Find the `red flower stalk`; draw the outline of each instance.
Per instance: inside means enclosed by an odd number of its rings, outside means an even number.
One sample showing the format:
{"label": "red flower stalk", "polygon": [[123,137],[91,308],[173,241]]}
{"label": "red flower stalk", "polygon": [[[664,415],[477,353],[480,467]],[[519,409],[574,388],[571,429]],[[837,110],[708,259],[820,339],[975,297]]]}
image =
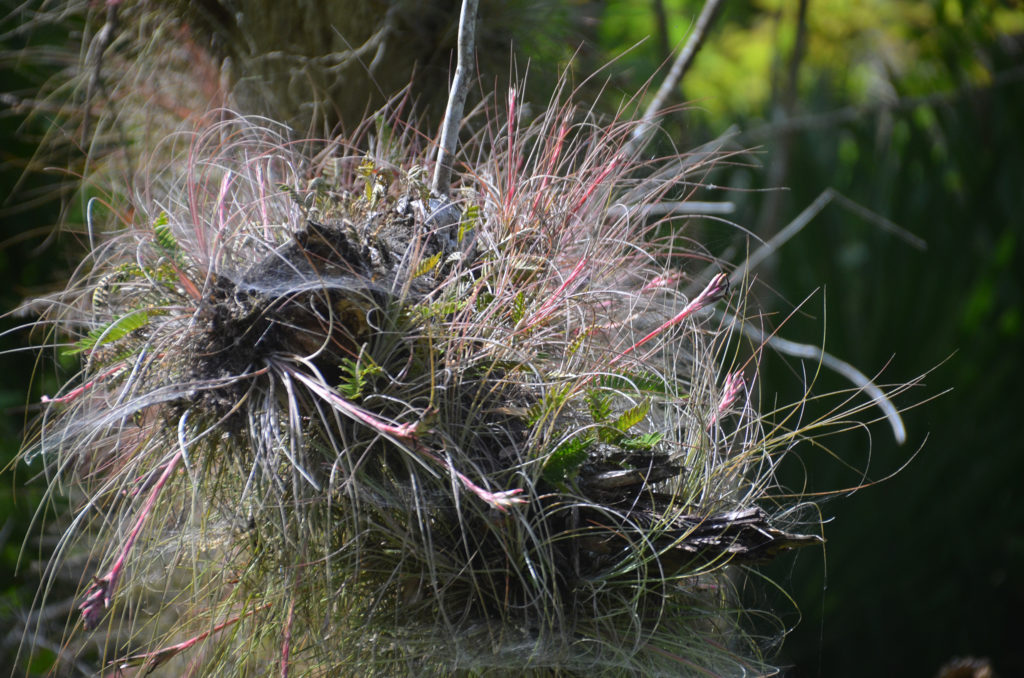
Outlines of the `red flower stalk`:
{"label": "red flower stalk", "polygon": [[413,422],[398,425],[390,424],[342,397],[327,386],[300,372],[286,367],[286,371],[304,384],[317,395],[323,398],[340,411],[384,435],[408,444],[417,452],[453,473],[467,489],[494,508],[504,512],[510,506],[523,503],[527,500],[517,496],[524,490],[516,489],[498,492],[492,492],[481,487],[473,482],[465,475],[456,469],[446,460],[432,452],[418,440],[417,434],[421,424]]}
{"label": "red flower stalk", "polygon": [[709,424],[709,428],[715,424],[728,410],[734,403],[745,387],[745,379],[742,371],[737,371],[727,375],[723,385],[723,391],[716,410],[713,414]]}
{"label": "red flower stalk", "polygon": [[724,297],[728,290],[728,277],[723,273],[719,273],[710,281],[704,290],[684,307],[677,315],[666,321],[610,361],[610,366],[616,364],[628,355],[667,329],[679,323],[687,317]]}
{"label": "red flower stalk", "polygon": [[116,374],[125,368],[126,364],[122,362],[115,365],[102,373],[92,380],[74,389],[65,395],[54,398],[44,395],[41,398],[41,402],[46,403],[54,402],[67,403],[76,399],[100,383],[107,378]]}
{"label": "red flower stalk", "polygon": [[147,501],[117,559],[114,564],[106,574],[94,580],[83,601],[79,606],[86,629],[96,628],[104,610],[109,608],[113,594],[128,556],[134,545],[141,530],[147,519],[156,499],[173,472],[178,462],[183,457],[180,448],[167,465],[153,488]]}
{"label": "red flower stalk", "polygon": [[245,618],[269,608],[271,604],[265,604],[246,613],[224,621],[209,629],[183,642],[154,651],[127,656],[116,662],[118,670],[122,670],[136,666],[145,666],[145,670],[142,675],[156,668],[168,660],[194,646],[198,643]]}

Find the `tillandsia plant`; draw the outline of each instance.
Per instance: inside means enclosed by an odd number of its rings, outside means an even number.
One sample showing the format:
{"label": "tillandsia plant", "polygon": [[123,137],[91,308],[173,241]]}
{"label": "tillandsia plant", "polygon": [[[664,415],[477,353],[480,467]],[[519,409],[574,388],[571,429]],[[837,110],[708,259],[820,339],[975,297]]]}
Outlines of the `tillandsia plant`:
{"label": "tillandsia plant", "polygon": [[651,227],[639,215],[689,174],[684,168],[653,186],[648,164],[634,164],[620,152],[632,126],[600,127],[563,106],[520,128],[512,96],[504,123],[485,128],[474,162],[458,175],[453,201],[430,195],[423,156],[381,122],[382,142],[370,154],[335,143],[312,159],[271,126],[238,117],[213,124],[182,148],[160,147],[153,157],[188,173],[151,171],[148,191],[111,214],[108,233],[96,232],[94,252],[45,314],[64,353],[81,356],[82,370],[48,400],[38,433],[24,457],[53,471],[54,492],[69,486],[81,500],[54,562],[88,556],[78,618],[67,632],[103,640],[102,662],[120,669],[201,666],[201,675],[234,675],[278,663],[292,675],[382,675],[553,671],[678,675],[692,670],[728,674],[766,671],[734,590],[738,568],[819,538],[787,531],[793,510],[772,500],[774,467],[804,433],[758,412],[750,386],[757,372],[716,309],[742,313],[743,296],[717,271],[692,299],[678,291],[692,254],[649,238]]}
{"label": "tillandsia plant", "polygon": [[117,675],[371,675],[744,675],[772,673],[758,622],[771,616],[747,609],[738,592],[748,567],[819,539],[800,502],[780,488],[774,472],[800,441],[841,429],[870,404],[847,400],[824,420],[800,423],[803,404],[759,410],[758,353],[770,339],[746,329],[745,271],[686,248],[678,229],[666,238],[655,208],[672,196],[692,193],[717,157],[705,151],[640,162],[634,134],[651,120],[606,122],[559,100],[528,122],[514,90],[499,103],[489,102],[471,140],[448,159],[451,177],[430,183],[434,147],[396,117],[376,117],[373,134],[351,140],[298,142],[274,122],[218,111],[191,133],[170,136],[146,158],[130,193],[109,196],[89,225],[90,253],[63,291],[41,301],[52,348],[81,362],[78,373],[49,398],[22,458],[47,470],[52,494],[72,497],[74,512],[47,571],[51,579],[72,564],[82,573],[78,605],[60,643]]}

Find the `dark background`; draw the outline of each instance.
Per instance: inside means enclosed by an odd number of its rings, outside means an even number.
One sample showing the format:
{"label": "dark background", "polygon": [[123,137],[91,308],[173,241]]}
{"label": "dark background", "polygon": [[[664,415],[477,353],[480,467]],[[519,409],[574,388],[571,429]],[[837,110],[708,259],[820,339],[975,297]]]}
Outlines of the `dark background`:
{"label": "dark background", "polygon": [[[752,149],[743,166],[723,167],[710,177],[717,185],[739,189],[701,196],[737,202],[735,221],[769,238],[829,187],[927,242],[919,251],[871,220],[832,203],[760,270],[759,302],[785,314],[810,297],[781,333],[787,338],[820,345],[890,385],[928,375],[897,401],[907,410],[908,443],[898,448],[883,423],[829,440],[832,454],[801,448],[785,473],[790,486],[820,492],[871,485],[816,499],[826,525],[827,548],[786,557],[763,570],[793,594],[793,601],[763,592],[753,602],[772,606],[792,630],[776,659],[791,676],[934,675],[945,662],[961,655],[987,658],[1000,676],[1024,675],[1024,533],[1022,421],[1024,417],[1024,283],[1021,276],[1024,194],[1024,11],[1018,2],[940,0],[726,2],[673,104],[694,101],[696,106],[669,116],[661,143],[689,149],[736,125],[740,131],[736,146]],[[81,208],[58,173],[42,171],[36,148],[52,117],[44,107],[28,117],[39,88],[77,60],[80,19],[18,31],[25,21],[4,3],[0,68],[0,279],[0,304],[5,310],[58,284],[80,253],[74,237],[54,235],[61,219],[80,221]],[[522,39],[517,53],[532,55],[536,98],[582,39],[575,77],[614,57],[601,106],[613,112],[619,100],[636,92],[685,36],[702,2],[621,1],[558,4],[543,35],[515,30],[518,15],[536,27],[538,4],[503,4],[502,29]],[[30,605],[37,575],[30,566],[13,574],[42,489],[23,465],[1,476],[0,493],[0,618],[17,618]],[[41,393],[54,390],[29,353],[4,353],[0,367],[0,466],[14,459],[24,424]],[[765,363],[761,383],[790,397],[799,393],[801,364],[773,358]],[[735,235],[708,224],[709,247],[721,250]],[[30,342],[25,332],[0,337],[0,350],[11,351]],[[833,375],[821,374],[815,388],[822,393],[847,386]],[[4,331],[27,319],[4,317]],[[455,2],[435,5],[454,17]],[[909,462],[895,477],[873,485]],[[7,637],[0,658],[12,649]]]}

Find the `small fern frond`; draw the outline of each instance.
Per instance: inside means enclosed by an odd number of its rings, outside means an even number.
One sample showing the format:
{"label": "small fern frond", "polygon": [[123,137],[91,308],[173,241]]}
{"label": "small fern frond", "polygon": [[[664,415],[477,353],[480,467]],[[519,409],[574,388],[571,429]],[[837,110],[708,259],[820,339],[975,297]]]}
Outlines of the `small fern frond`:
{"label": "small fern frond", "polygon": [[548,456],[543,469],[544,479],[553,484],[560,484],[571,478],[583,463],[587,461],[589,448],[597,441],[593,435],[577,435],[557,446]]}
{"label": "small fern frond", "polygon": [[63,355],[73,355],[88,351],[94,351],[103,346],[111,344],[123,338],[132,332],[145,326],[154,312],[150,309],[137,309],[114,321],[91,331],[87,336],[81,339],[73,347],[63,351]]}

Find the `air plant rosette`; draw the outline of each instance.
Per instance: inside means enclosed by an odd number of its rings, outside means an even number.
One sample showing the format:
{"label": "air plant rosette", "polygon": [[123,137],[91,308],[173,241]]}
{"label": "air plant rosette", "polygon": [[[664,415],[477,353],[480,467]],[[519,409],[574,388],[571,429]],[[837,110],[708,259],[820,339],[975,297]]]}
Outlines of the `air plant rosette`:
{"label": "air plant rosette", "polygon": [[[555,105],[527,123],[514,93],[463,125],[473,133],[453,164],[396,116],[380,115],[369,133],[344,140],[298,142],[274,123],[221,111],[195,123],[196,133],[169,135],[90,219],[88,256],[65,290],[43,301],[51,344],[82,369],[47,401],[23,458],[48,470],[51,492],[78,503],[46,573],[53,582],[72,562],[82,570],[79,603],[62,642],[120,674],[237,675],[276,667],[280,675],[742,675],[771,673],[758,623],[772,617],[747,608],[737,593],[747,567],[819,539],[813,513],[777,485],[776,470],[797,442],[846,429],[871,402],[895,410],[874,384],[850,394],[822,420],[801,423],[802,401],[764,413],[758,408],[760,350],[778,340],[753,326],[745,294],[745,272],[681,244],[689,236],[663,207],[693,195],[718,157],[709,150],[640,162],[634,140],[651,121],[603,123],[569,105]],[[446,163],[455,169],[451,192],[428,185],[429,168]]]}
{"label": "air plant rosette", "polygon": [[[768,421],[755,407],[756,361],[741,357],[742,343],[723,316],[743,309],[742,290],[730,290],[725,273],[653,234],[644,210],[705,170],[683,157],[638,164],[622,151],[632,125],[602,126],[564,106],[521,128],[513,95],[504,118],[483,127],[456,180],[452,200],[432,195],[425,181],[427,158],[398,123],[379,121],[372,153],[338,143],[319,146],[288,143],[282,129],[240,117],[212,124],[187,142],[176,136],[156,151],[146,190],[113,211],[105,233],[94,223],[93,252],[46,314],[65,352],[81,356],[82,370],[47,402],[38,434],[25,453],[83,499],[50,567],[79,551],[90,553],[77,618],[66,633],[100,642],[103,663],[124,672],[201,666],[201,675],[232,675],[277,665],[287,675],[384,675],[570,673],[666,675],[768,673],[735,587],[743,567],[820,538],[791,531],[794,511],[772,499],[778,461],[803,434]],[[692,299],[679,289],[695,282]]]}

